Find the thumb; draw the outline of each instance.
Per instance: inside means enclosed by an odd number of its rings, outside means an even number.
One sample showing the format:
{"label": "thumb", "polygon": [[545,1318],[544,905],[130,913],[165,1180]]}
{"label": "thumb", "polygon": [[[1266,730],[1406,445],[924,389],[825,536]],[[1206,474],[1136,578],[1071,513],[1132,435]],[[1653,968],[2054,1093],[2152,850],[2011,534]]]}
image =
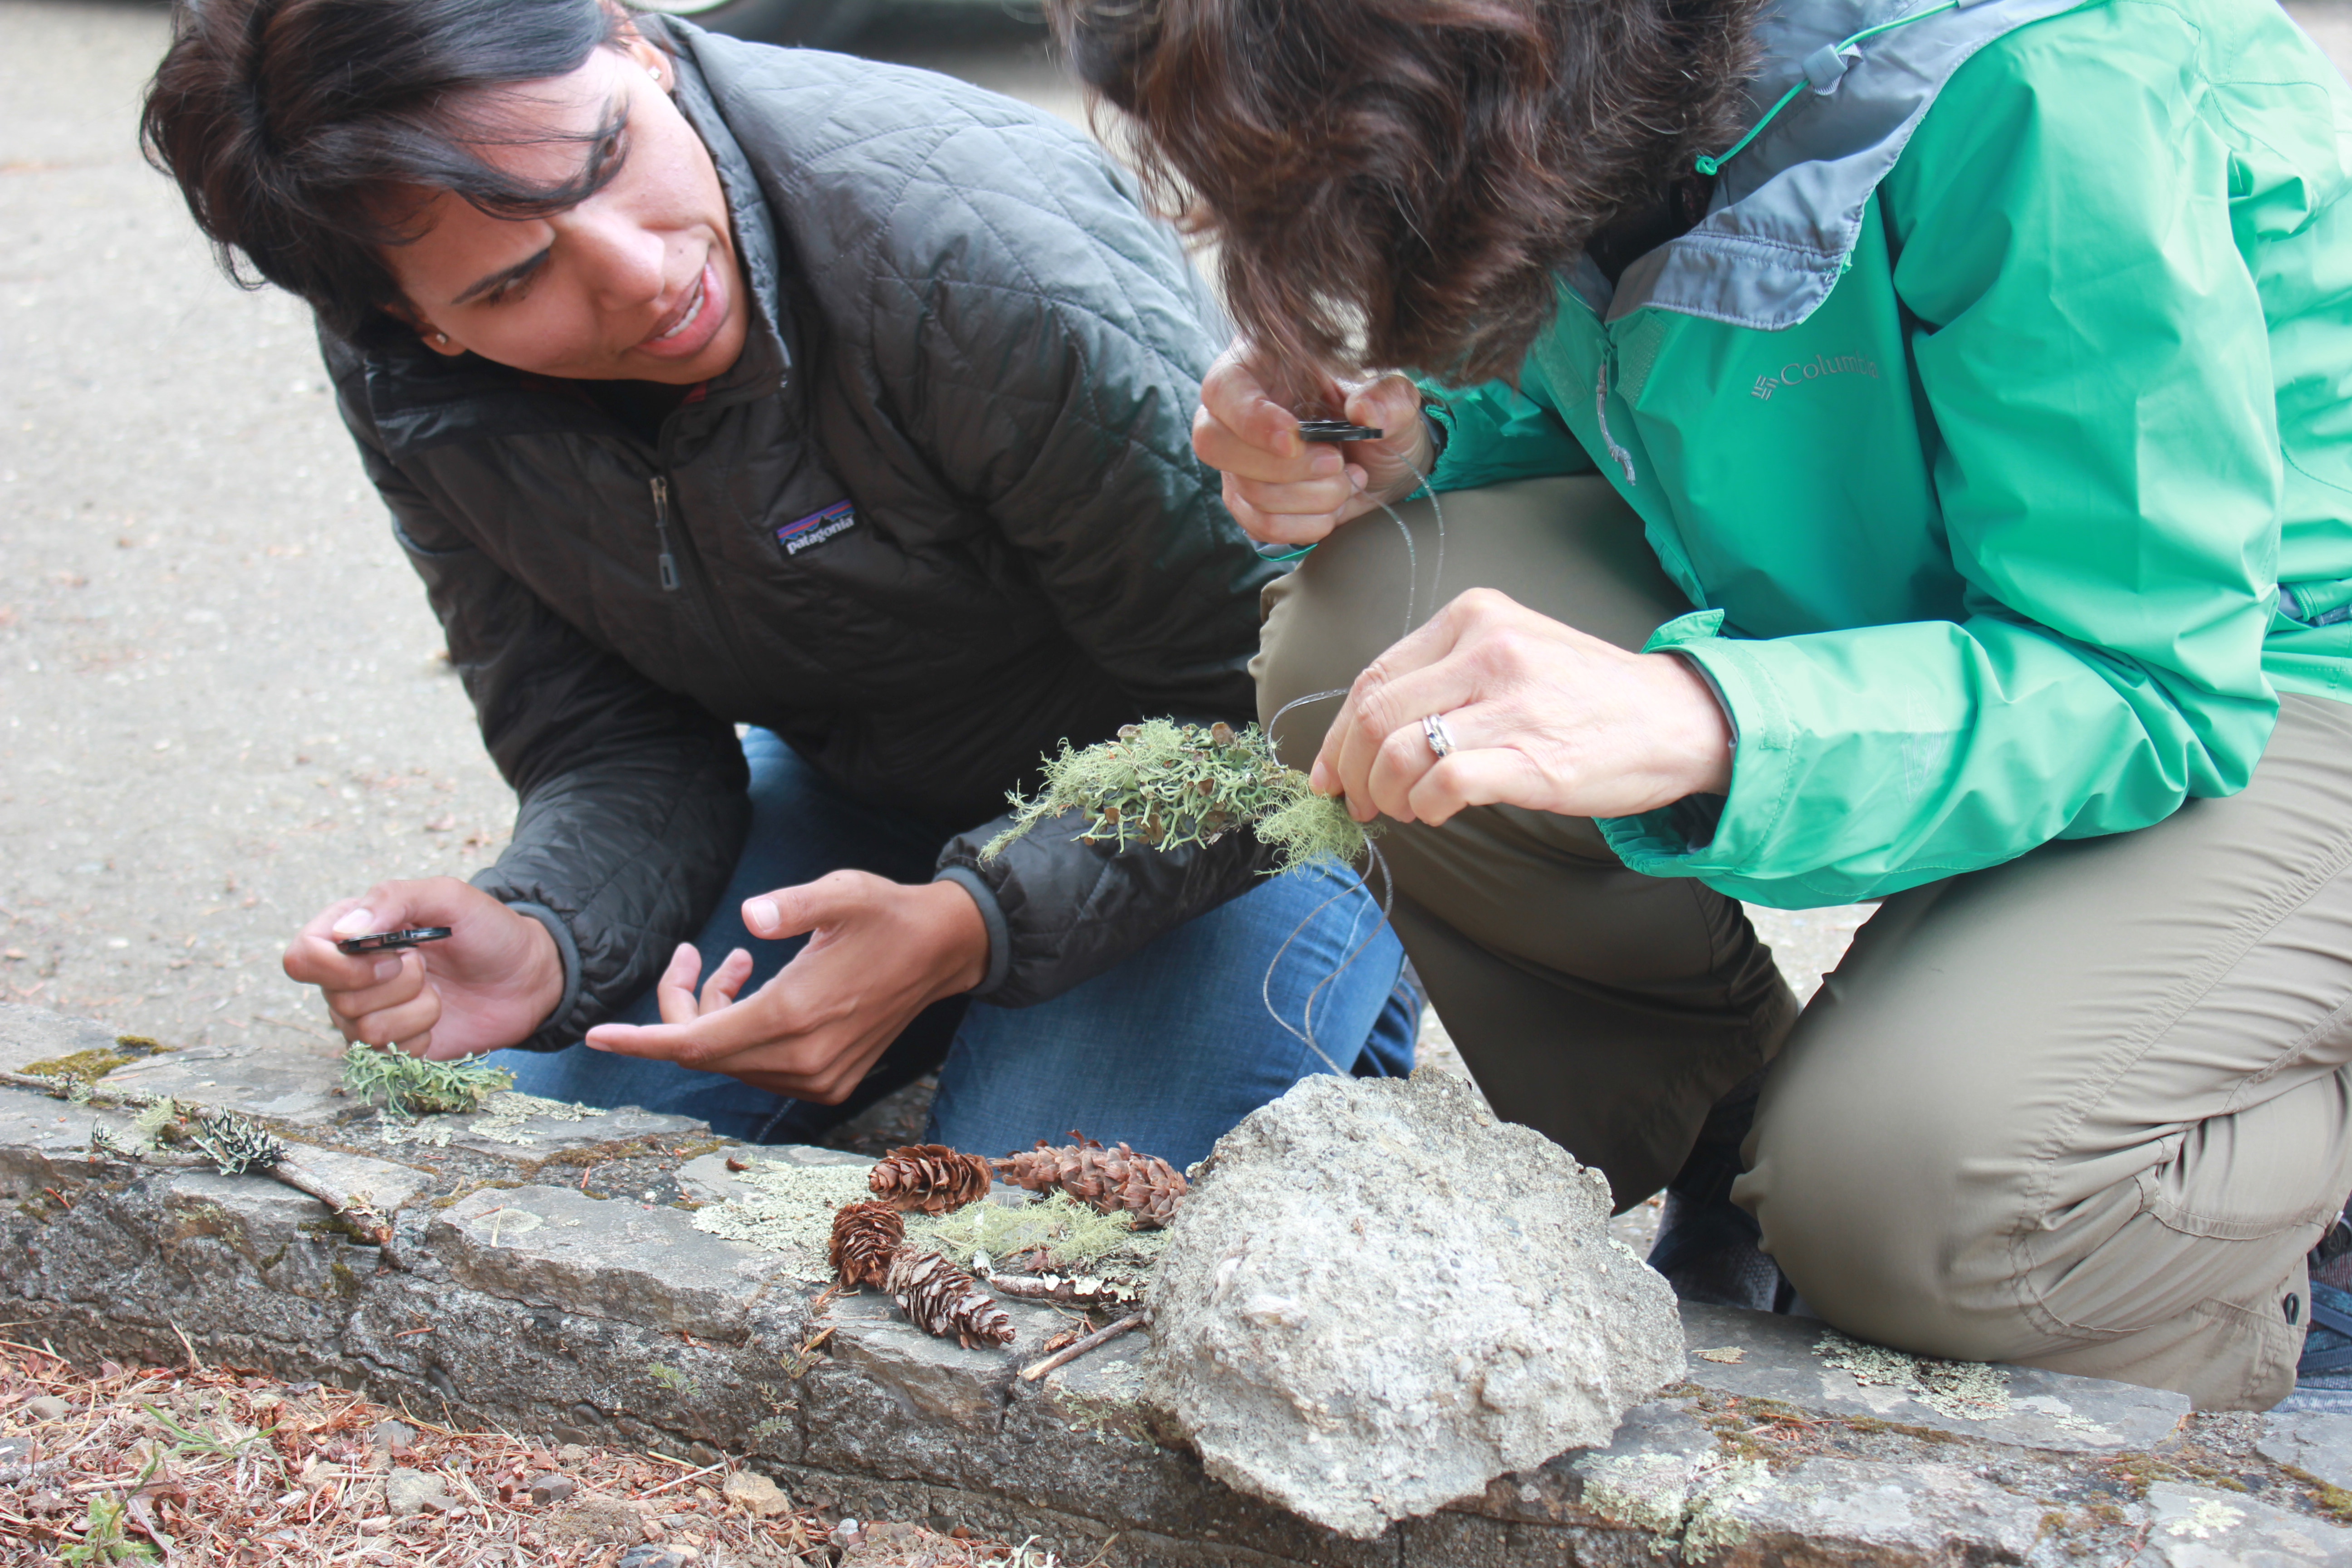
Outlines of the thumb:
{"label": "thumb", "polygon": [[1383,429],[1385,443],[1403,437],[1409,447],[1422,404],[1419,387],[1407,377],[1391,374],[1353,390],[1346,399],[1345,417],[1356,424]]}
{"label": "thumb", "polygon": [[864,872],[839,869],[812,883],[779,889],[746,900],[741,912],[747,928],[756,936],[775,940],[803,934],[838,921],[870,906],[875,886],[889,886],[884,879]]}
{"label": "thumb", "polygon": [[372,908],[362,904],[347,911],[337,919],[331,927],[331,934],[337,938],[345,938],[370,933],[376,930],[376,917]]}

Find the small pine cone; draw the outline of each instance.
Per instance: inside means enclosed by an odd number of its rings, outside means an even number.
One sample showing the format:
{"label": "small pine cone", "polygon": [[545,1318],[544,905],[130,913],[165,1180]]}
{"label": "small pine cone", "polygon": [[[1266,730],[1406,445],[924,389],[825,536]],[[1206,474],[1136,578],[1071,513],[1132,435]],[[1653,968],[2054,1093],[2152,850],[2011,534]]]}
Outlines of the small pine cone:
{"label": "small pine cone", "polygon": [[929,1144],[898,1148],[871,1168],[868,1185],[880,1200],[899,1210],[940,1214],[958,1209],[986,1195],[992,1180],[989,1162],[979,1156],[961,1153],[945,1145]]}
{"label": "small pine cone", "polygon": [[904,1223],[898,1211],[883,1201],[869,1201],[846,1204],[837,1212],[833,1225],[829,1260],[844,1286],[883,1285],[892,1256],[904,1243]]}
{"label": "small pine cone", "polygon": [[1124,1142],[1112,1150],[1074,1131],[1075,1144],[1055,1148],[1040,1140],[1034,1150],[991,1163],[997,1173],[1011,1183],[1039,1193],[1057,1189],[1105,1213],[1130,1212],[1140,1227],[1164,1227],[1172,1218],[1188,1188],[1184,1176],[1161,1158],[1135,1153]]}
{"label": "small pine cone", "polygon": [[939,1337],[954,1337],[967,1350],[976,1343],[992,1346],[1009,1343],[1015,1332],[1008,1316],[992,1299],[981,1290],[971,1276],[935,1252],[901,1248],[892,1256],[884,1287],[916,1325]]}

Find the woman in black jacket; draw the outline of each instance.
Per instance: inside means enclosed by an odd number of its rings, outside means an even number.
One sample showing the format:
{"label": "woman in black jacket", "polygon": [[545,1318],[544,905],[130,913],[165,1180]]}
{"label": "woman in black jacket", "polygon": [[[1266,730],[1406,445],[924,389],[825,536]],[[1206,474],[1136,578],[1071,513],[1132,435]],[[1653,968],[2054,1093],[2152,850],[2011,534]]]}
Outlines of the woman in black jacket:
{"label": "woman in black jacket", "polygon": [[[312,304],[346,420],[442,622],[493,755],[521,800],[513,843],[470,887],[446,878],[386,884],[324,909],[289,946],[287,973],[320,989],[347,1036],[443,1058],[508,1047],[528,1090],[682,1111],[755,1140],[802,1138],[946,1058],[934,1135],[991,1151],[1079,1126],[1186,1162],[1245,1111],[1310,1070],[1394,1070],[1410,1059],[1411,1008],[1390,997],[1401,959],[1354,879],[1329,872],[1255,881],[1247,852],[1106,855],[1066,821],[983,867],[973,851],[1043,752],[1148,715],[1246,719],[1258,590],[1270,578],[1189,449],[1188,417],[1214,345],[1181,258],[1090,143],[1024,106],[928,74],[630,19],[593,0],[209,0],[184,5],[147,105],[146,139],[223,257]],[[453,927],[450,940],[396,956],[341,954],[337,935],[422,923]]]}

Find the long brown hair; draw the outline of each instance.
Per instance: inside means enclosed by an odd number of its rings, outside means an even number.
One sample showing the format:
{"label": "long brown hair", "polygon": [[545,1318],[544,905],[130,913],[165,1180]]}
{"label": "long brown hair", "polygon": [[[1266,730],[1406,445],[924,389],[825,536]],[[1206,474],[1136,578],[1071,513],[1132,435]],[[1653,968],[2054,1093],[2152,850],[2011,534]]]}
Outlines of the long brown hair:
{"label": "long brown hair", "polygon": [[1126,114],[1129,154],[1155,203],[1216,246],[1224,300],[1243,331],[1283,365],[1416,369],[1464,383],[1513,374],[1554,307],[1554,278],[1612,217],[1654,205],[1696,158],[1738,137],[1759,0],[1047,0],[1057,35],[1089,91]]}

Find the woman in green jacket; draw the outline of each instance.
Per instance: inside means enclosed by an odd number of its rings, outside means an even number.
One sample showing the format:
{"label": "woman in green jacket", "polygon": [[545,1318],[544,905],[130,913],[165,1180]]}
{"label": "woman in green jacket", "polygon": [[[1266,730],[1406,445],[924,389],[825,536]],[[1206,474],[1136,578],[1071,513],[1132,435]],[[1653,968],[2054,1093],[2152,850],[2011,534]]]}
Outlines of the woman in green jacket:
{"label": "woman in green jacket", "polygon": [[[1767,16],[1759,0],[1061,1],[1058,20],[1083,77],[1134,121],[1143,172],[1213,238],[1242,340],[1207,379],[1194,437],[1246,529],[1315,554],[1269,593],[1260,701],[1287,747],[1361,818],[1385,815],[1400,934],[1489,1097],[1608,1173],[1623,1204],[1670,1184],[1669,1226],[1654,1258],[1688,1294],[1809,1307],[1846,1331],[1923,1353],[2023,1363],[2183,1389],[2207,1407],[2259,1406],[2352,1386],[2341,1214],[2352,1178],[2352,89],[2270,0],[1795,0]],[[1789,908],[1881,901],[1802,1017],[1736,900]],[[1298,417],[1334,413],[1383,433],[1338,447],[1301,440]]]}

